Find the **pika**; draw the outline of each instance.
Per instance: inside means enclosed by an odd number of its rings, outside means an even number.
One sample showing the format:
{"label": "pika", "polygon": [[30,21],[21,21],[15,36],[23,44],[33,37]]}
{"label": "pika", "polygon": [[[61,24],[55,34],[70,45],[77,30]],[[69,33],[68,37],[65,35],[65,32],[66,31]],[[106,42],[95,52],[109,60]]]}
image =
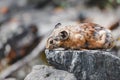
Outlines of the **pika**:
{"label": "pika", "polygon": [[46,48],[49,49],[54,49],[58,48],[71,49],[77,50],[90,49],[109,49],[113,47],[114,45],[114,40],[112,36],[111,31],[97,24],[93,23],[83,23],[74,25],[70,25],[62,26],[61,23],[58,23],[55,27],[52,33],[48,39],[47,42]]}

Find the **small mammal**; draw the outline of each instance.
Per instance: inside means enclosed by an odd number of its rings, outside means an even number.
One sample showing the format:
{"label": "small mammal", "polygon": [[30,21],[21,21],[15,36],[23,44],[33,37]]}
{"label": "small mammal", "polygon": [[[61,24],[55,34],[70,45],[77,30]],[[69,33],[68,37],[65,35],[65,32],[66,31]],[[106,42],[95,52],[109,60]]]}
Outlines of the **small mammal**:
{"label": "small mammal", "polygon": [[109,49],[113,47],[114,40],[112,36],[111,31],[97,24],[93,23],[83,23],[75,25],[72,25],[62,26],[61,23],[58,23],[55,27],[52,33],[48,39],[47,42],[46,48],[49,49],[54,49],[58,48],[71,49],[77,50],[90,49]]}

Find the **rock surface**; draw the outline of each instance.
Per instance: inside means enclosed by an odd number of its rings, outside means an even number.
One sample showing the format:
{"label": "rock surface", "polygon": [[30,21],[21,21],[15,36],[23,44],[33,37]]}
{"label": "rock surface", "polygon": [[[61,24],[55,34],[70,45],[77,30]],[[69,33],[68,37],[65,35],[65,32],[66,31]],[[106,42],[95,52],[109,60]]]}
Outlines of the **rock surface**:
{"label": "rock surface", "polygon": [[43,65],[36,65],[35,67],[34,65],[32,72],[29,74],[27,76],[24,80],[76,80],[76,79],[73,74],[65,71],[53,69],[52,67]]}
{"label": "rock surface", "polygon": [[58,69],[65,70],[69,72],[74,73],[77,79],[78,80],[120,80],[120,58],[117,57],[111,54],[110,52],[97,50],[84,50],[86,51],[68,50],[64,51],[60,50],[56,51],[58,50],[46,50],[45,52],[49,63],[53,66]]}

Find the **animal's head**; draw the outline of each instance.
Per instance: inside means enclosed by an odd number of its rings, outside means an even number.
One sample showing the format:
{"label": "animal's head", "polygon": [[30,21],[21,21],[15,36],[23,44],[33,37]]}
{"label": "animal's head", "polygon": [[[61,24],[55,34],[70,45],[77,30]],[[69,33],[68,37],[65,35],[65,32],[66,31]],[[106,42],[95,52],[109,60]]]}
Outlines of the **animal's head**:
{"label": "animal's head", "polygon": [[51,49],[55,48],[62,47],[62,46],[64,43],[69,37],[69,31],[66,26],[66,29],[65,26],[62,26],[61,23],[57,23],[59,24],[55,25],[55,27],[52,33],[48,39],[47,42],[46,48]]}

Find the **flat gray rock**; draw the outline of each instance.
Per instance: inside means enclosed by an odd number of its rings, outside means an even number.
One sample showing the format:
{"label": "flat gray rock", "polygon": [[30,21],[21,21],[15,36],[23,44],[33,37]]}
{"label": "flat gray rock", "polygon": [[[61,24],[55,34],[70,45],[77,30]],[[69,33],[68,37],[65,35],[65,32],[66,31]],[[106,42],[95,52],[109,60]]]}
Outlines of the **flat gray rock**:
{"label": "flat gray rock", "polygon": [[43,65],[36,65],[35,67],[34,65],[32,72],[29,74],[28,74],[24,80],[76,80],[76,79],[73,74],[65,71],[53,69],[52,67]]}
{"label": "flat gray rock", "polygon": [[56,51],[58,50],[46,50],[45,52],[49,63],[53,66],[58,69],[65,70],[69,72],[74,73],[75,77],[76,75],[77,80],[120,80],[120,58],[117,57],[111,54],[110,52],[97,50],[84,50],[86,51],[69,50],[61,51],[63,50]]}

